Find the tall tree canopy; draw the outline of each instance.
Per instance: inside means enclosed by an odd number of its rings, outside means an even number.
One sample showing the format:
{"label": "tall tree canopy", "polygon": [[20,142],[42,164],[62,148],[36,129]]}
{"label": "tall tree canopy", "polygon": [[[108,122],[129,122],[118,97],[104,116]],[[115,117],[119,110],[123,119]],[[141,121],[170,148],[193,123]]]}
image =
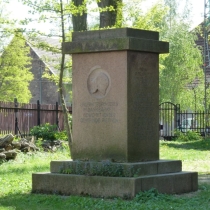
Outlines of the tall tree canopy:
{"label": "tall tree canopy", "polygon": [[[171,102],[181,104],[182,108],[190,108],[193,110],[195,106],[198,108],[203,109],[203,99],[204,95],[203,86],[203,79],[204,77],[202,67],[202,56],[201,52],[195,44],[196,35],[193,32],[189,33],[189,27],[183,23],[173,24],[168,32],[167,37],[169,41],[170,45],[170,54],[167,56],[161,59],[162,68],[160,72],[160,102],[170,101]],[[198,99],[195,101],[195,97]]]}
{"label": "tall tree canopy", "polygon": [[[158,31],[160,32],[160,40],[169,41],[170,43],[170,53],[167,55],[160,55],[160,102],[168,100],[174,103],[180,103],[185,108],[194,107],[195,100],[194,99],[196,93],[197,102],[196,106],[201,108],[203,102],[200,100],[203,96],[203,87],[202,58],[201,53],[197,46],[195,46],[196,34],[190,30],[189,8],[186,0],[186,3],[184,11],[181,15],[177,12],[179,4],[178,0],[170,0],[158,1],[146,10],[144,8],[145,0],[136,0],[132,1],[120,0],[94,0],[98,4],[100,21],[99,28],[112,27],[129,26],[142,29]],[[25,3],[32,7],[34,11],[38,12],[40,15],[40,20],[50,21],[61,20],[57,25],[59,28],[63,22],[64,26],[64,34],[68,34],[71,25],[73,22],[73,29],[77,31],[83,30],[87,30],[87,6],[94,2],[91,0],[40,0],[36,1],[28,0],[21,0]],[[63,12],[61,16],[60,5],[62,3]],[[66,22],[70,17],[70,22]]]}
{"label": "tall tree canopy", "polygon": [[20,102],[29,102],[30,98],[31,98],[31,94],[29,90],[29,84],[33,77],[32,73],[30,71],[30,57],[28,56],[29,52],[29,47],[26,47],[26,43],[24,38],[22,34],[18,32],[16,32],[14,37],[8,46],[4,48],[4,50],[0,58],[0,101],[13,101],[16,96]]}
{"label": "tall tree canopy", "polygon": [[[170,47],[170,54],[160,56],[160,102],[168,100],[174,103],[180,103],[184,104],[186,108],[192,107],[193,100],[188,100],[196,95],[196,98],[201,98],[203,94],[201,86],[202,71],[201,66],[201,54],[194,42],[196,38],[194,34],[190,32],[190,26],[186,19],[177,16],[177,0],[165,1],[166,2],[159,1],[151,7],[145,12],[142,5],[146,0],[136,0],[132,1],[118,0],[35,0],[20,0],[32,8],[32,14],[37,13],[39,21],[46,21],[53,24],[53,29],[48,35],[52,36],[55,35],[60,37],[62,42],[69,40],[69,32],[73,29],[76,31],[87,30],[87,7],[94,2],[98,4],[99,18],[100,16],[99,28],[103,28],[127,26],[143,29],[159,31],[160,33],[160,40],[168,41],[171,42]],[[59,90],[62,98],[62,89],[63,73],[65,69],[65,55],[62,54],[61,64],[60,67]],[[70,135],[71,131],[68,127],[69,140],[70,144],[72,140]],[[65,101],[62,99],[62,103],[65,111]],[[67,114],[65,120],[67,125],[68,123]],[[200,82],[194,85],[195,80]],[[190,84],[193,84],[193,88],[190,88]],[[38,34],[43,34],[42,32],[38,32]],[[33,19],[29,19],[30,23]]]}
{"label": "tall tree canopy", "polygon": [[0,58],[0,101],[13,101],[16,96],[20,102],[29,102],[30,98],[31,98],[31,94],[29,90],[29,83],[33,77],[29,70],[30,68],[29,48],[26,47],[26,43],[22,33],[19,33],[15,28],[15,20],[10,20],[6,10],[6,3],[9,1],[0,0]]}
{"label": "tall tree canopy", "polygon": [[204,78],[202,66],[202,54],[200,49],[196,46],[195,41],[197,38],[196,31],[190,31],[190,24],[189,15],[186,14],[187,8],[185,9],[185,13],[182,15],[178,14],[177,10],[178,2],[175,0],[166,1],[166,2],[159,1],[148,9],[146,13],[138,13],[138,7],[142,7],[139,5],[130,6],[129,10],[132,16],[133,16],[131,25],[137,28],[159,31],[160,33],[160,40],[167,41],[169,42],[169,54],[164,55],[160,55],[160,103],[163,102],[169,101],[176,104],[181,104],[182,108],[189,108],[194,109],[194,107],[204,109],[203,103],[204,91],[203,78]]}
{"label": "tall tree canopy", "polygon": [[[131,26],[137,28],[158,31],[160,32],[160,39],[170,42],[170,55],[161,55],[160,64],[160,102],[167,100],[176,103],[181,103],[184,105],[189,106],[190,100],[188,100],[186,96],[190,94],[194,94],[196,88],[197,98],[202,96],[202,89],[197,83],[192,92],[189,84],[194,84],[194,80],[200,81],[199,84],[202,85],[202,63],[201,53],[194,43],[196,37],[190,29],[189,18],[189,11],[187,3],[183,14],[177,14],[179,2],[176,0],[170,0],[158,1],[148,9],[144,11],[144,0],[125,1],[119,0],[96,0],[99,10],[100,23],[99,28],[110,27]],[[64,24],[64,32],[66,35],[71,27],[76,31],[87,30],[87,8],[94,0],[40,0],[36,1],[30,0],[21,0],[26,4],[30,6],[35,12],[39,13],[40,20],[54,22],[58,21],[57,25],[58,27],[57,31],[60,31],[62,23]],[[63,12],[61,16],[61,13],[60,4],[62,4]],[[56,35],[52,33],[51,35]]]}

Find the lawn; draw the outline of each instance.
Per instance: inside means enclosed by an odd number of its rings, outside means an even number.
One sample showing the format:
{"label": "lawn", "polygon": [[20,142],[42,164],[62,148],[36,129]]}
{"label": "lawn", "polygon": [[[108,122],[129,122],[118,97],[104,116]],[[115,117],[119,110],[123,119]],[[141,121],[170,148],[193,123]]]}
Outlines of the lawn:
{"label": "lawn", "polygon": [[160,144],[160,158],[163,159],[175,159],[182,160],[182,164],[183,170],[188,171],[196,171],[200,174],[210,174],[210,139],[206,139],[208,140],[181,142],[171,141],[161,141]]}
{"label": "lawn", "polygon": [[[69,153],[68,149],[54,153],[42,153],[40,152],[36,154],[18,154],[17,160],[7,162],[0,165],[0,210],[63,210],[61,209],[70,210],[84,209],[95,210],[105,209],[138,210],[163,210],[176,209],[182,210],[189,209],[204,210],[209,209],[210,203],[210,185],[205,183],[203,184],[199,184],[199,189],[197,192],[180,195],[169,195],[159,194],[154,188],[149,191],[140,193],[132,200],[112,199],[92,198],[88,197],[70,196],[47,195],[39,194],[31,194],[31,174],[34,172],[49,171],[49,164],[51,160],[61,160],[70,159]],[[173,142],[160,141],[160,159],[178,159],[183,161],[183,170],[190,171],[188,170],[198,171],[200,176],[204,174],[210,174],[210,156],[209,152],[210,148],[210,140],[203,140],[183,143],[172,141]]]}

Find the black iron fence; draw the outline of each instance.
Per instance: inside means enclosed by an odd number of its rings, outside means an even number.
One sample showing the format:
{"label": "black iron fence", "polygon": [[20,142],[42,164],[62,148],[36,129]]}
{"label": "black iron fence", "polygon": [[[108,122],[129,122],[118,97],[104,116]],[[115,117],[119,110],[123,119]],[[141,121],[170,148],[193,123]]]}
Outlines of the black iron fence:
{"label": "black iron fence", "polygon": [[190,130],[199,133],[203,136],[210,135],[210,113],[209,109],[206,113],[203,111],[198,111],[194,112],[188,111],[181,111],[180,109],[180,105],[176,105],[170,102],[165,102],[159,105],[159,118],[160,136],[167,140],[171,140],[175,135],[175,131],[178,130],[185,133]]}
{"label": "black iron fence", "polygon": [[[54,104],[40,104],[38,100],[36,104],[32,104],[18,103],[17,99],[15,99],[14,102],[0,102],[0,134],[4,134],[3,135],[11,133],[15,135],[28,136],[32,127],[47,123],[53,125],[55,124],[60,131],[64,130],[64,117],[61,106],[59,106],[57,102]],[[72,111],[71,107],[67,107],[70,113]]]}

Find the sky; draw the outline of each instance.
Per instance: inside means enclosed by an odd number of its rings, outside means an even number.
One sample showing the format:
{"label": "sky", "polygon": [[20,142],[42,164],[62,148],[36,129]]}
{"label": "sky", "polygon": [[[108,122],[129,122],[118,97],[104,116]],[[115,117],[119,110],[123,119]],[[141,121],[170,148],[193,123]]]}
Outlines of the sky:
{"label": "sky", "polygon": [[[203,21],[204,17],[204,0],[187,0],[191,3],[192,7],[191,16],[192,14],[192,28],[193,28],[198,25]],[[15,19],[23,19],[28,15],[28,11],[27,7],[22,5],[18,0],[10,0],[10,4],[9,8],[6,9],[11,13],[10,16]],[[155,0],[147,0],[148,4],[152,4],[150,3],[157,1]],[[40,28],[46,29],[46,25],[39,25]],[[182,1],[180,0],[180,2],[183,2],[183,0]],[[182,7],[181,9],[183,9]]]}

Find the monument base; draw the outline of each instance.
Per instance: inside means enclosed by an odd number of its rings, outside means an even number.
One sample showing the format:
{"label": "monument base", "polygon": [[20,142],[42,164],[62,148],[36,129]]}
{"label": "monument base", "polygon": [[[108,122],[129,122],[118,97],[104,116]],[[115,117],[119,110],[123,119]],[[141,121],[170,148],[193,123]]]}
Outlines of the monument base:
{"label": "monument base", "polygon": [[[139,171],[142,171],[142,175],[135,177],[119,177],[97,176],[93,176],[70,174],[63,174],[55,171],[60,168],[59,165],[62,166],[75,161],[53,161],[51,164],[51,173],[36,173],[32,174],[32,192],[38,193],[42,193],[70,195],[89,195],[95,197],[104,197],[109,198],[114,197],[129,198],[133,198],[141,191],[145,191],[153,188],[157,189],[161,193],[174,194],[178,194],[190,192],[198,190],[198,172],[185,172],[181,171],[181,161],[175,161],[159,160],[157,161],[153,161],[137,163],[118,163],[116,164],[129,165],[131,169],[135,165],[139,165]],[[52,170],[54,171],[52,174]]]}

